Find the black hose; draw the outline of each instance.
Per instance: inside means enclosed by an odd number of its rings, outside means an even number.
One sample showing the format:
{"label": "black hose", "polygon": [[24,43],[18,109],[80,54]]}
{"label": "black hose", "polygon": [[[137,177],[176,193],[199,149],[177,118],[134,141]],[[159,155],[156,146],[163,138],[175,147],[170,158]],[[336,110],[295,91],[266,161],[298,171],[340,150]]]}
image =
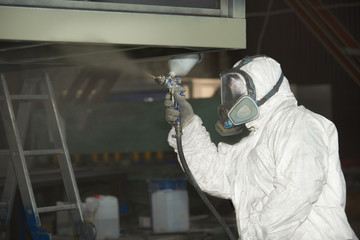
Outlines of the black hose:
{"label": "black hose", "polygon": [[237,239],[233,234],[232,232],[223,219],[209,200],[205,194],[200,188],[197,183],[189,168],[185,159],[185,158],[182,147],[182,133],[181,126],[179,123],[174,126],[176,132],[175,136],[177,144],[178,152],[180,160],[186,176],[189,181],[194,187],[200,197],[218,221],[226,233],[229,239],[231,240],[235,240]]}

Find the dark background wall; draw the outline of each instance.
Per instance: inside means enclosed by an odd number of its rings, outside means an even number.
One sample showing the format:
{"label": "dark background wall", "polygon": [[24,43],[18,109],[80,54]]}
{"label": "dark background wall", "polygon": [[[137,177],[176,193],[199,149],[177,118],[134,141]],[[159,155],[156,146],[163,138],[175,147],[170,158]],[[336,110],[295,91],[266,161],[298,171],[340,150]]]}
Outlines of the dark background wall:
{"label": "dark background wall", "polygon": [[[340,153],[342,161],[352,161],[356,160],[360,164],[359,140],[360,130],[360,83],[351,78],[334,58],[322,43],[306,26],[284,1],[277,0],[273,1],[269,12],[268,18],[266,17],[269,1],[261,0],[246,2],[247,25],[247,50],[233,51],[228,53],[232,63],[234,63],[246,55],[253,55],[258,53],[265,54],[274,58],[281,64],[284,73],[292,84],[303,85],[330,84],[332,97],[331,101],[332,115],[331,119],[338,128],[339,138]],[[352,0],[324,0],[322,2],[351,35],[360,43],[360,2]]]}

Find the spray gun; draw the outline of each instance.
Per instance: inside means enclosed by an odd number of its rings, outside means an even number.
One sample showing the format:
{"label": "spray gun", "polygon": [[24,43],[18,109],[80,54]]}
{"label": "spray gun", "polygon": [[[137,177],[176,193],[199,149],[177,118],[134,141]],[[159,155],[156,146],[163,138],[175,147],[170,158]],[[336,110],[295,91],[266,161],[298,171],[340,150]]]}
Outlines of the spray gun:
{"label": "spray gun", "polygon": [[[181,88],[181,78],[177,77],[175,79],[175,76],[169,74],[168,78],[163,75],[159,75],[161,76],[154,77],[155,82],[160,85],[166,85],[166,86],[169,90],[170,98],[171,96],[172,104],[174,109],[179,110],[179,107],[177,102],[175,101],[174,96],[176,90],[179,91],[181,96],[185,97],[184,93],[181,90],[176,88]],[[175,124],[179,125],[180,121],[180,119],[178,119]]]}
{"label": "spray gun", "polygon": [[[166,85],[169,90],[170,95],[173,102],[174,108],[178,110],[179,107],[177,103],[174,98],[174,94],[177,89],[175,88],[181,88],[181,80],[179,77],[187,75],[194,66],[201,61],[203,55],[197,54],[190,54],[192,55],[187,55],[173,58],[169,60],[168,64],[170,71],[167,77],[162,75],[155,77],[151,76],[157,84],[162,85]],[[174,125],[175,133],[174,137],[176,138],[177,145],[179,158],[182,166],[184,170],[186,176],[189,181],[194,187],[200,197],[210,210],[223,228],[227,235],[230,240],[235,240],[237,239],[226,224],[222,217],[220,215],[206,196],[202,191],[197,183],[186,162],[182,146],[182,131],[180,123],[181,119],[178,119]],[[184,96],[182,92],[180,92],[180,95]]]}
{"label": "spray gun", "polygon": [[[169,90],[170,95],[174,105],[174,109],[178,110],[178,105],[174,98],[174,93],[176,90],[180,90],[180,96],[186,97],[181,90],[176,88],[181,88],[181,77],[187,75],[194,66],[202,60],[202,54],[191,54],[187,55],[179,56],[171,58],[168,62],[168,66],[170,71],[167,77],[163,75],[157,76],[153,78],[157,84],[161,85],[165,85]],[[180,119],[177,120],[177,125],[179,125]]]}

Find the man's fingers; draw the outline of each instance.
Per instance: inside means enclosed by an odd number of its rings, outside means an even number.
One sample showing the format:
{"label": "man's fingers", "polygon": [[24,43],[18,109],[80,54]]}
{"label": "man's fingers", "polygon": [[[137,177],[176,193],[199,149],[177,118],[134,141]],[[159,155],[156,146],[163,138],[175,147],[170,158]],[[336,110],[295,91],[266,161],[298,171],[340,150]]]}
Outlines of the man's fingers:
{"label": "man's fingers", "polygon": [[174,102],[171,100],[165,100],[164,103],[165,106],[168,107],[173,107],[174,106]]}
{"label": "man's fingers", "polygon": [[185,97],[186,96],[182,96],[181,97],[180,92],[175,92],[174,94],[174,98],[176,102],[178,102],[179,105],[184,105],[182,104],[186,102]]}
{"label": "man's fingers", "polygon": [[165,111],[165,118],[167,122],[175,122],[178,118],[180,114],[179,111],[171,108],[167,108]]}

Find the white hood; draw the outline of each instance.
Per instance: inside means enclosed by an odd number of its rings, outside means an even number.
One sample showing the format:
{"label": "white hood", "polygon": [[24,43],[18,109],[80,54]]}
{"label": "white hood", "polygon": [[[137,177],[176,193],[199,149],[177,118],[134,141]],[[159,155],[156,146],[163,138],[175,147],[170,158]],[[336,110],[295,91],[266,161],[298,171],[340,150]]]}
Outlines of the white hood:
{"label": "white hood", "polygon": [[[256,100],[261,100],[265,95],[271,91],[276,84],[280,77],[282,72],[281,66],[278,62],[271,58],[264,56],[262,57],[258,57],[242,67],[240,69],[244,71],[249,74],[252,79],[255,86],[256,96]],[[291,93],[290,85],[288,80],[284,75],[283,81],[277,93],[276,93],[262,105],[259,108],[260,113],[258,118],[246,124],[247,128],[257,128],[265,125],[264,121],[270,117],[274,111],[280,107],[280,106],[297,104],[297,102],[292,92]],[[236,67],[240,61],[233,66]]]}

